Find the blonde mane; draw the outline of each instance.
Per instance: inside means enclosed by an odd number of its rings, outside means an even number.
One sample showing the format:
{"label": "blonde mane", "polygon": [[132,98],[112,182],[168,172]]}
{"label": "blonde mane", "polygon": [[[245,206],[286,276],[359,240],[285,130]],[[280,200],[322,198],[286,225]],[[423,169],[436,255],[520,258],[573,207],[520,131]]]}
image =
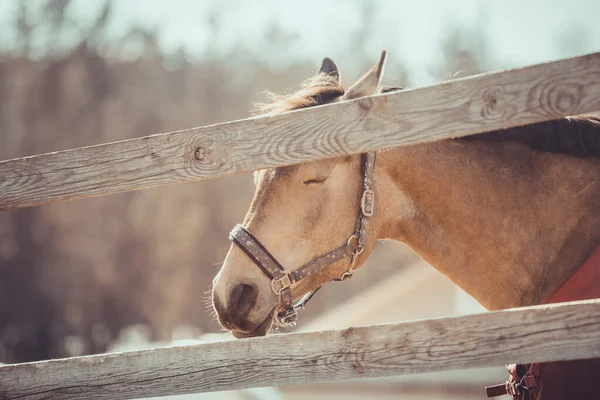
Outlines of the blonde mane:
{"label": "blonde mane", "polygon": [[344,95],[345,91],[338,81],[335,77],[323,74],[317,74],[317,75],[304,81],[301,85],[301,89],[291,94],[281,95],[270,92],[266,94],[272,102],[268,103],[259,103],[255,105],[255,113],[260,115],[271,114],[275,114],[298,109],[320,105],[327,104]]}

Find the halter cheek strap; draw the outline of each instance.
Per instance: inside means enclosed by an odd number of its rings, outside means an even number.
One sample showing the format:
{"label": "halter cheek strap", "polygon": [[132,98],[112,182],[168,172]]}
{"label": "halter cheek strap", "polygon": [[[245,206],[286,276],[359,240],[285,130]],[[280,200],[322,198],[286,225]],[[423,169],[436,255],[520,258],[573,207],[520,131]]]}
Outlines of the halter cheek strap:
{"label": "halter cheek strap", "polygon": [[294,305],[290,287],[295,283],[309,276],[317,273],[327,266],[345,258],[351,257],[349,269],[340,277],[333,279],[340,281],[352,276],[357,258],[364,250],[367,244],[367,232],[368,218],[373,215],[374,203],[373,179],[375,162],[375,152],[361,154],[361,165],[363,177],[363,190],[359,212],[356,221],[354,231],[345,244],[322,256],[315,259],[293,271],[287,271],[256,237],[241,225],[236,225],[229,235],[230,239],[271,279],[271,287],[274,293],[280,297],[280,310],[277,314],[276,322],[280,325],[293,325],[297,319],[297,311],[305,306],[320,287],[308,293]]}

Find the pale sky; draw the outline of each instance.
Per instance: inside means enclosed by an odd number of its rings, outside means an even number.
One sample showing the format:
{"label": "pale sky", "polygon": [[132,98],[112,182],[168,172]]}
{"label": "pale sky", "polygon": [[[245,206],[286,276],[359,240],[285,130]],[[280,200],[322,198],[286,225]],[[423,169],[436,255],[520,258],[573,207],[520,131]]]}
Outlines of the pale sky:
{"label": "pale sky", "polygon": [[[491,69],[519,66],[600,51],[600,0],[498,0],[494,1],[462,0],[445,1],[441,0],[378,0],[376,5],[372,38],[367,47],[375,62],[382,48],[388,49],[389,58],[400,57],[409,71],[412,83],[423,84],[433,83],[426,69],[435,66],[440,49],[439,44],[446,27],[455,23],[470,25],[482,21],[490,52],[499,63]],[[116,0],[112,30],[115,34],[123,31],[133,23],[156,26],[160,32],[160,45],[168,51],[183,45],[193,52],[199,53],[207,44],[206,14],[217,7],[221,10],[223,35],[219,48],[228,49],[236,42],[259,51],[265,44],[264,32],[271,21],[276,20],[296,36],[292,48],[282,49],[279,54],[265,54],[265,58],[274,62],[290,59],[298,59],[318,63],[323,56],[330,56],[343,68],[344,59],[349,64],[352,58],[353,43],[349,34],[362,24],[359,8],[361,1],[333,0],[274,1],[260,0],[247,1],[234,0]],[[73,12],[79,19],[92,16],[104,2],[99,0],[74,0]],[[0,0],[0,28],[14,6],[13,2]]]}

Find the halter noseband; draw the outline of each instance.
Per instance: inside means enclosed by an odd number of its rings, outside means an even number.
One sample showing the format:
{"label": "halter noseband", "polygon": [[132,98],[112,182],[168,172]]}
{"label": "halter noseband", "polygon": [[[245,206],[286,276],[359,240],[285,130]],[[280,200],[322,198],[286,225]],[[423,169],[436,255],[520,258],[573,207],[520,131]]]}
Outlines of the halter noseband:
{"label": "halter noseband", "polygon": [[369,217],[373,216],[374,204],[373,178],[375,163],[375,152],[361,154],[361,165],[363,177],[363,191],[361,199],[360,208],[356,221],[354,231],[345,244],[326,254],[311,261],[298,269],[288,272],[251,233],[240,224],[236,225],[229,235],[230,240],[238,246],[271,280],[271,287],[274,293],[280,296],[281,302],[281,308],[277,314],[276,321],[279,326],[292,325],[297,321],[297,311],[306,305],[320,287],[306,294],[294,305],[291,292],[291,286],[301,280],[320,271],[325,267],[347,257],[351,257],[349,269],[340,277],[332,280],[341,281],[352,276],[357,258],[365,249],[367,242],[367,235],[366,230]]}

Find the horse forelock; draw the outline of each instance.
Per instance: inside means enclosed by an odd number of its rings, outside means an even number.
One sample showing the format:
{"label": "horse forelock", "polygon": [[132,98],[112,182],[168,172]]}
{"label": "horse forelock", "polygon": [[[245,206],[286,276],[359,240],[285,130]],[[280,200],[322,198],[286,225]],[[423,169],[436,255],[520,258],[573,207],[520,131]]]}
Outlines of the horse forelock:
{"label": "horse forelock", "polygon": [[344,95],[345,91],[337,79],[333,76],[323,74],[319,74],[314,77],[305,80],[298,91],[285,95],[276,94],[271,92],[266,93],[271,102],[256,104],[255,112],[259,114],[274,114],[309,107],[327,104],[332,102]]}

